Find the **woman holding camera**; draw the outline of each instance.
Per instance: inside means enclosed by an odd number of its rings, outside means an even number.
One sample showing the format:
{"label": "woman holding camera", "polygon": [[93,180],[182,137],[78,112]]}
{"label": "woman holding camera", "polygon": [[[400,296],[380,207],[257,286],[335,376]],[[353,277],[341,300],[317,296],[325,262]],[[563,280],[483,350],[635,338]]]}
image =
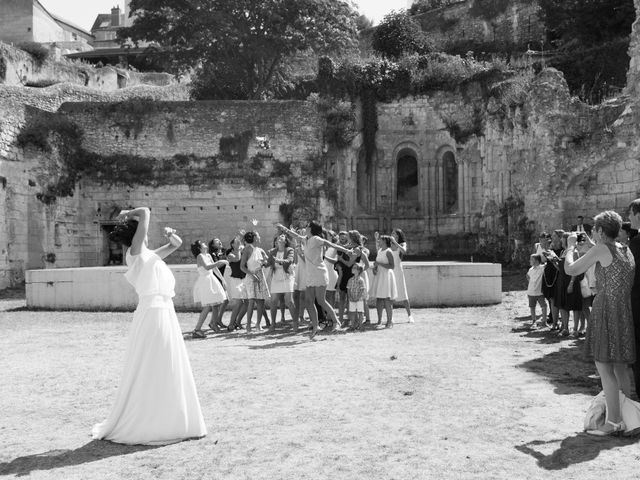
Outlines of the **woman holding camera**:
{"label": "woman holding camera", "polygon": [[565,270],[570,275],[578,275],[585,272],[594,264],[598,291],[594,299],[585,342],[585,355],[594,361],[600,375],[606,403],[606,422],[600,429],[587,431],[589,434],[601,436],[621,434],[626,428],[621,415],[619,390],[628,397],[630,393],[630,381],[628,365],[633,363],[636,357],[633,322],[631,312],[630,294],[634,279],[635,265],[634,258],[628,247],[622,245],[616,241],[622,222],[620,215],[612,211],[604,211],[595,217],[594,235],[596,245],[579,258],[575,256],[577,235],[571,234],[568,239]]}

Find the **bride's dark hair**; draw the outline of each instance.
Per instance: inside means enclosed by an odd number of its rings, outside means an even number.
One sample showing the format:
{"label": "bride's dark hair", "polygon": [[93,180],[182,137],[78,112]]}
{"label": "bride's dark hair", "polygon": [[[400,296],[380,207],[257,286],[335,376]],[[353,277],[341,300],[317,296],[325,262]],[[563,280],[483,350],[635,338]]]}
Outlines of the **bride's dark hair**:
{"label": "bride's dark hair", "polygon": [[136,232],[138,225],[138,220],[129,219],[129,220],[119,223],[115,226],[114,230],[109,233],[109,239],[117,243],[121,243],[127,246],[131,246],[132,240]]}

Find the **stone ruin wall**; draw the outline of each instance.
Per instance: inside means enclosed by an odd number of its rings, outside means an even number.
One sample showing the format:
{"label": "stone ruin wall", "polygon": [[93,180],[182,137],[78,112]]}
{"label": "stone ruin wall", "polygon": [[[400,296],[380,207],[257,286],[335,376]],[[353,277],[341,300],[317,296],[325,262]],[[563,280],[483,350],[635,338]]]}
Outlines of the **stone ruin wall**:
{"label": "stone ruin wall", "polygon": [[41,63],[37,62],[29,53],[5,43],[0,42],[0,85],[32,86],[44,86],[57,83],[73,84],[103,91],[112,91],[124,88],[144,85],[153,86],[177,86],[178,82],[175,76],[167,73],[143,72],[137,72],[108,66],[99,68],[76,61],[64,60],[57,60],[51,56]]}
{"label": "stone ruin wall", "polygon": [[[438,247],[438,238],[498,232],[506,227],[501,211],[509,197],[523,200],[523,214],[533,232],[561,227],[569,228],[578,214],[591,218],[603,209],[613,208],[624,214],[629,201],[639,196],[640,104],[636,94],[639,80],[640,32],[636,21],[630,49],[631,62],[625,95],[592,108],[571,98],[562,75],[550,68],[533,79],[513,80],[503,93],[488,92],[441,93],[379,105],[378,153],[371,185],[372,211],[358,205],[357,180],[362,138],[358,135],[349,149],[327,151],[328,174],[338,180],[337,213],[325,219],[338,228],[354,226],[369,234],[374,229],[385,231],[396,224],[405,227],[416,250],[425,252]],[[110,186],[81,180],[75,195],[48,206],[37,201],[43,156],[32,149],[22,150],[15,145],[15,137],[35,108],[55,112],[63,101],[106,101],[102,93],[89,92],[75,86],[43,89],[37,93],[15,87],[0,87],[0,210],[5,215],[0,223],[0,288],[22,282],[24,269],[44,267],[43,254],[56,253],[56,267],[102,264],[104,257],[104,236],[100,229],[122,205],[153,204],[156,220],[151,233],[156,236],[165,222],[184,230],[185,241],[234,230],[253,217],[267,224],[280,218],[279,205],[290,200],[286,189],[276,180],[265,190],[252,188],[234,179],[218,182],[215,189],[191,188],[185,184],[159,188]],[[220,136],[252,128],[256,135],[269,134],[275,159],[295,161],[308,152],[326,150],[322,137],[321,119],[311,104],[292,102],[285,107],[264,103],[229,102],[217,107],[180,103],[143,123],[138,135],[126,136],[121,118],[113,118],[113,106],[89,104],[65,105],[60,113],[81,122],[88,133],[85,147],[101,151],[170,155],[176,152],[209,155],[218,152]],[[441,146],[455,149],[457,160],[465,164],[463,215],[446,216],[393,214],[394,153],[401,146],[414,145],[420,158],[420,182],[429,186],[430,170]],[[449,128],[453,122],[465,129],[480,112],[483,135],[456,142]],[[421,199],[428,213],[428,188],[424,188]],[[191,261],[185,248],[179,261]],[[174,133],[172,142],[167,134],[171,122]],[[248,158],[258,151],[251,143]]]}

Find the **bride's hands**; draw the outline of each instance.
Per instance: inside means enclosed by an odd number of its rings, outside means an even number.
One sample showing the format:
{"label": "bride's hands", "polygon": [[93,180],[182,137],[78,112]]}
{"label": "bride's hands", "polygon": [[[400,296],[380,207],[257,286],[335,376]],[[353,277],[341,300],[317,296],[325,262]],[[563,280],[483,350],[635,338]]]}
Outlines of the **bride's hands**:
{"label": "bride's hands", "polygon": [[130,210],[124,210],[124,209],[120,211],[121,212],[117,215],[116,220],[118,221],[122,221],[126,220]]}

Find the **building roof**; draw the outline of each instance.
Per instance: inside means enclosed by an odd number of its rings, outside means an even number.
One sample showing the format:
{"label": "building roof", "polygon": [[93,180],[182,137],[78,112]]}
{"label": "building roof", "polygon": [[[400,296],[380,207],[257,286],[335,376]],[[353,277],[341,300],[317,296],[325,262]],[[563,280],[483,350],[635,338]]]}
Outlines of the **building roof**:
{"label": "building roof", "polygon": [[83,34],[89,37],[93,37],[93,35],[88,31],[65,19],[54,14],[50,14],[58,23],[63,24],[73,29],[78,31]]}
{"label": "building roof", "polygon": [[124,14],[120,14],[120,25],[116,26],[112,25],[112,14],[98,14],[91,29],[92,32],[99,29],[118,29],[124,27]]}
{"label": "building roof", "polygon": [[81,33],[91,37],[92,35],[91,33],[76,25],[58,16],[51,13],[48,9],[44,7],[41,2],[37,0],[32,0],[55,21],[60,24],[60,23],[79,31]]}

